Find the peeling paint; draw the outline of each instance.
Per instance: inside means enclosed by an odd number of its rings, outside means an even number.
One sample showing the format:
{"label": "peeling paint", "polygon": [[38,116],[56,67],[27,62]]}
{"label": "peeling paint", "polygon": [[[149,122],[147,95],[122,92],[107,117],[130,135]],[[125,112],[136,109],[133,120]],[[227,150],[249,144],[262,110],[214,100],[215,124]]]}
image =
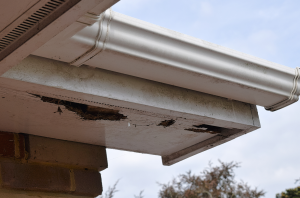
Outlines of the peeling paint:
{"label": "peeling paint", "polygon": [[174,124],[175,122],[176,121],[172,119],[170,120],[166,120],[159,122],[161,123],[156,126],[159,126],[168,127]]}
{"label": "peeling paint", "polygon": [[[83,104],[67,101],[54,98],[37,95],[31,94],[33,95],[40,98],[43,102],[46,102],[64,106],[67,110],[74,112],[82,118],[80,119],[87,120],[102,120],[119,121],[123,119],[127,119],[127,116],[123,116],[125,115],[119,113],[119,110],[115,110],[106,108],[99,107]],[[59,106],[58,109],[59,114],[63,113]]]}
{"label": "peeling paint", "polygon": [[202,124],[204,125],[193,125],[194,128],[189,128],[184,130],[196,132],[199,133],[206,133],[215,134],[219,134],[226,128],[220,127],[219,127],[208,125]]}

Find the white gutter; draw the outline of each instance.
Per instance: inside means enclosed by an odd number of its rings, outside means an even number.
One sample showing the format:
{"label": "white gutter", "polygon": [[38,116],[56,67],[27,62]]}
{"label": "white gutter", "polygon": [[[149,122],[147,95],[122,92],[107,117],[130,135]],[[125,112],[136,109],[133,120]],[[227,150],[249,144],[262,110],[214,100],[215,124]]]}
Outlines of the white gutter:
{"label": "white gutter", "polygon": [[296,102],[300,93],[299,77],[300,73],[299,68],[294,69],[244,54],[236,51],[176,32],[108,10],[100,16],[98,22],[88,26],[80,20],[65,30],[38,50],[33,53],[35,55],[62,61],[78,66],[83,64],[143,78],[190,89],[248,103],[264,106],[267,110],[274,111]]}

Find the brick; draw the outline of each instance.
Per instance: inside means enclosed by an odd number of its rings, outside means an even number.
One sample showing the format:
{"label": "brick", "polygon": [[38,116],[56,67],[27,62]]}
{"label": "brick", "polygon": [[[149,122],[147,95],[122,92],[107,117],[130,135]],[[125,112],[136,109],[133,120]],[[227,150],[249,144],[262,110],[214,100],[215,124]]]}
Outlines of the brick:
{"label": "brick", "polygon": [[96,171],[86,170],[74,170],[74,176],[76,187],[74,194],[79,195],[93,196],[95,197],[102,194],[103,189],[102,186],[101,177],[100,173]]}
{"label": "brick", "polygon": [[28,144],[29,155],[28,162],[46,162],[77,167],[97,170],[101,171],[108,167],[107,160],[106,152],[106,148],[102,146],[93,145],[81,143],[67,141],[54,139],[31,135],[30,134],[28,138],[29,146]]}
{"label": "brick", "polygon": [[[71,194],[78,196],[95,197],[102,194],[102,187],[101,176],[98,171],[107,168],[107,163],[106,148],[101,146],[92,145],[48,138],[30,135],[5,132],[0,132],[0,157],[10,158],[11,159],[0,160],[0,184],[3,189],[11,190],[32,191]],[[27,160],[18,160],[16,159],[26,159]]]}
{"label": "brick", "polygon": [[12,133],[4,132],[0,132],[0,157],[14,157],[15,155],[15,151],[14,138],[14,134]]}
{"label": "brick", "polygon": [[1,169],[2,187],[7,188],[13,189],[28,190],[40,191],[59,192],[63,192],[65,193],[70,192],[70,174],[69,169],[65,168],[57,167],[53,167],[44,165],[24,164],[13,162],[1,162]]}

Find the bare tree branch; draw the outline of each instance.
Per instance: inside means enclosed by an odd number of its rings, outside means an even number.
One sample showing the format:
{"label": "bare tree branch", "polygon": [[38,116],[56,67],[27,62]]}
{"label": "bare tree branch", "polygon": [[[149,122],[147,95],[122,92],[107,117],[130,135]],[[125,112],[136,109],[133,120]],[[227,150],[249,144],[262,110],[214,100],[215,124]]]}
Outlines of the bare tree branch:
{"label": "bare tree branch", "polygon": [[138,196],[134,195],[135,198],[143,198],[145,196],[142,195],[144,190],[140,191],[140,193]]}

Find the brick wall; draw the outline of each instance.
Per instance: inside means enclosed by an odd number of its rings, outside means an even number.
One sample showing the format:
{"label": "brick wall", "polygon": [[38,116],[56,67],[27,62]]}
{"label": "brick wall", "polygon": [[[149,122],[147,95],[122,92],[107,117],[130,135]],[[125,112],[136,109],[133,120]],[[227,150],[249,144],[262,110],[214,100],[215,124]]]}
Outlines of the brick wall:
{"label": "brick wall", "polygon": [[31,191],[38,191],[70,194],[74,195],[97,196],[102,193],[102,185],[100,171],[107,168],[107,160],[105,147],[67,141],[59,140],[37,136],[4,132],[0,132],[0,187],[6,189],[13,189]]}

